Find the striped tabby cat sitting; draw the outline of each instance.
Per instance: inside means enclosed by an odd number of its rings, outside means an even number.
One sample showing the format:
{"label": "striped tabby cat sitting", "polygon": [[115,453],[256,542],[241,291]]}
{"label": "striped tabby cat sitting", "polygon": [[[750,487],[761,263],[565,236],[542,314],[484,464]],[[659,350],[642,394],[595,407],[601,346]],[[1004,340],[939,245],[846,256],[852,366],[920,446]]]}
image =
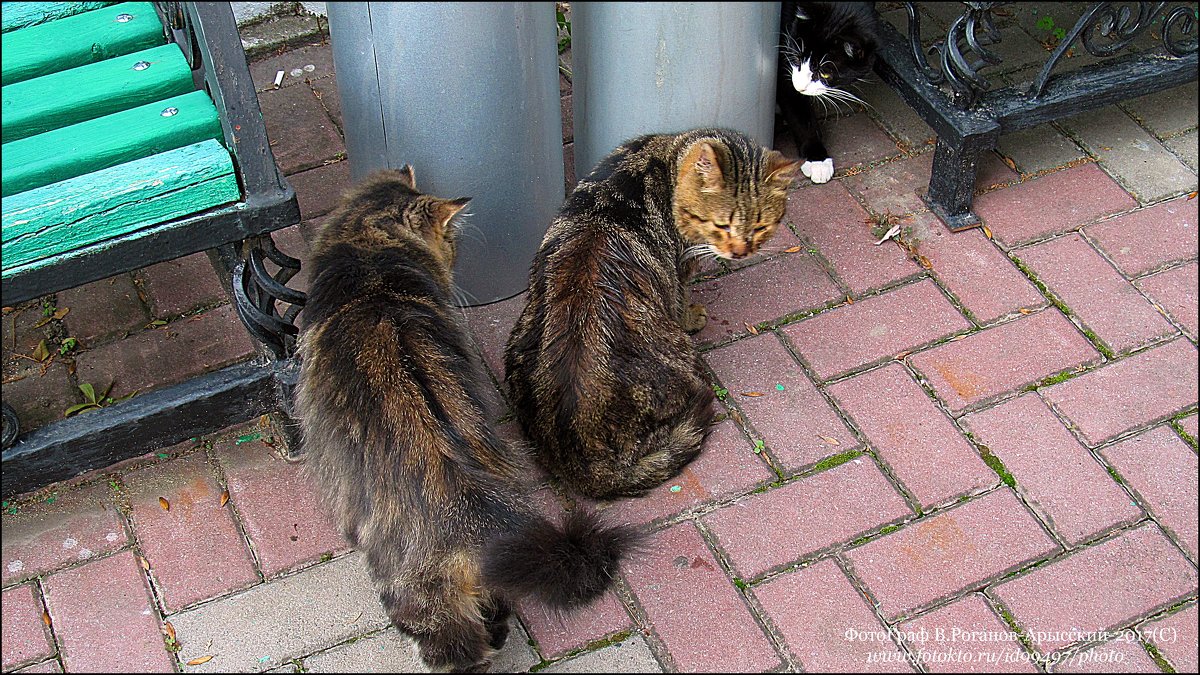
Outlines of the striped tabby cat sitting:
{"label": "striped tabby cat sitting", "polygon": [[679,473],[700,451],[713,416],[713,391],[689,336],[706,324],[706,309],[690,300],[687,284],[705,255],[735,260],[754,254],[776,231],[784,214],[787,193],[799,164],[737,132],[723,129],[698,129],[678,134],[641,136],[618,147],[578,184],[550,226],[532,264],[527,303],[505,347],[506,379],[516,416],[542,464],[569,487],[598,499],[640,495]]}

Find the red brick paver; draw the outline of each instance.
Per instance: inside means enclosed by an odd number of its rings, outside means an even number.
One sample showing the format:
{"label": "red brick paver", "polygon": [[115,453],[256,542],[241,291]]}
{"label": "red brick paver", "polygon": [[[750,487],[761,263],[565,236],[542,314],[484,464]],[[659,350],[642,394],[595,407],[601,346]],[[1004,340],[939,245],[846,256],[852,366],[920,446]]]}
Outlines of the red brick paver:
{"label": "red brick paver", "polygon": [[820,308],[842,298],[842,292],[827,275],[813,256],[800,252],[785,254],[719,278],[692,286],[692,300],[706,306],[708,318],[707,324],[695,337],[698,342],[715,342],[734,335],[747,334],[746,324],[754,325],[766,321],[773,321],[793,313]]}
{"label": "red brick paver", "polygon": [[[1024,243],[1045,235],[1067,231],[1090,222],[1102,216],[1134,208],[1138,203],[1095,164],[1086,164],[1078,167],[1057,172],[1008,188],[981,195],[974,202],[975,211],[990,228],[997,240],[1008,246]],[[1087,195],[1087,199],[1078,199],[1075,195]]]}
{"label": "red brick paver", "polygon": [[46,601],[61,648],[62,657],[66,671],[117,672],[171,672],[174,668],[174,660],[166,651],[159,621],[149,600],[149,594],[134,555],[130,552],[122,552],[111,557],[86,564],[78,568],[51,575],[45,582]]}
{"label": "red brick paver", "polygon": [[25,584],[2,591],[2,606],[2,658],[3,668],[6,673],[15,666],[31,662],[51,656],[54,652],[43,619],[43,606],[37,596],[35,584]]}
{"label": "red brick paver", "polygon": [[1176,260],[1197,258],[1197,206],[1195,202],[1180,198],[1125,214],[1084,228],[1084,233],[1094,240],[1123,273],[1129,276],[1138,276]]}
{"label": "red brick paver", "polygon": [[693,524],[683,523],[658,533],[648,542],[645,553],[634,558],[625,568],[629,584],[680,671],[764,671],[776,667],[780,661],[763,632],[753,618],[744,599],[722,570]]}
{"label": "red brick paver", "polygon": [[1114,351],[1125,352],[1156,338],[1174,333],[1176,329],[1130,284],[1079,235],[1072,234],[1014,252],[1058,298]]}
{"label": "red brick paver", "polygon": [[822,126],[822,138],[835,161],[835,167],[839,170],[900,154],[899,148],[879,127],[867,114],[855,114],[826,121]]}
{"label": "red brick paver", "polygon": [[33,577],[66,565],[117,550],[127,544],[127,536],[121,519],[112,501],[107,483],[99,483],[79,489],[56,493],[40,502],[19,508],[15,514],[5,513],[3,517],[3,583],[8,584]]}
{"label": "red brick paver", "polygon": [[1162,672],[1139,643],[1122,636],[1089,649],[1078,652],[1066,658],[1055,668],[1053,672],[1076,673],[1158,673]]}
{"label": "red brick paver", "polygon": [[774,334],[762,334],[709,352],[704,356],[722,384],[728,391],[728,399],[736,404],[776,457],[789,469],[795,469],[833,454],[852,449],[858,445],[857,440],[817,390]]}
{"label": "red brick paver", "polygon": [[1095,445],[1133,427],[1162,418],[1197,402],[1197,349],[1185,339],[1176,339],[1166,344],[1159,345],[1045,389],[1042,396],[1075,424],[1089,444]]}
{"label": "red brick paver", "polygon": [[1198,616],[1197,605],[1194,601],[1189,607],[1163,618],[1143,624],[1140,628],[1146,640],[1156,646],[1175,668],[1177,672],[1196,672],[1198,664]]}
{"label": "red brick paver", "polygon": [[785,220],[790,220],[803,240],[814,244],[832,265],[836,274],[856,294],[917,274],[922,270],[894,243],[889,242],[876,246],[877,237],[873,236],[869,216],[845,188],[842,181],[833,181],[823,185],[815,186],[793,192],[788,199],[788,210]]}
{"label": "red brick paver", "polygon": [[970,324],[945,298],[931,280],[923,280],[847,305],[842,306],[784,328],[783,331],[796,347],[801,357],[809,363],[819,378],[826,380],[855,368],[970,328]]}
{"label": "red brick paver", "polygon": [[78,381],[91,383],[99,392],[111,382],[116,383],[111,393],[115,397],[179,381],[189,376],[213,370],[248,357],[254,352],[253,343],[231,306],[226,305],[197,316],[181,319],[161,328],[143,331],[135,336],[82,353],[77,359]]}
{"label": "red brick paver", "polygon": [[234,522],[229,508],[220,505],[222,491],[213,476],[206,455],[201,451],[173,461],[159,464],[128,474],[124,477],[135,530],[168,610],[173,612],[200,601],[257,583],[258,579],[250,555]]}
{"label": "red brick paver", "polygon": [[[336,554],[349,550],[349,544],[339,535],[315,485],[301,472],[302,464],[292,464],[278,457],[275,450],[259,440],[247,440],[241,443],[236,439],[230,439],[216,448],[217,456],[225,472],[231,502],[238,512],[264,575],[270,577],[317,560],[324,555]],[[238,438],[243,440],[259,431]]]}
{"label": "red brick paver", "polygon": [[1139,279],[1133,284],[1162,308],[1194,339],[1200,334],[1198,326],[1198,263],[1193,262]]}
{"label": "red brick paver", "polygon": [[716,511],[703,519],[729,557],[736,572],[745,579],[754,578],[776,566],[798,560],[811,553],[840,542],[846,541],[911,513],[901,498],[868,456],[863,455],[844,464],[761,494],[751,496]]}
{"label": "red brick paver", "polygon": [[227,294],[222,286],[206,253],[197,253],[185,257],[160,263],[143,269],[139,272],[154,316],[167,319],[174,318],[198,308],[227,300]]}
{"label": "red brick paver", "polygon": [[766,615],[782,634],[791,652],[800,660],[805,672],[911,672],[902,652],[891,639],[865,599],[861,596],[835,562],[827,559],[795,572],[783,575],[754,588],[753,593],[758,599]]}
{"label": "red brick paver", "polygon": [[1050,308],[971,335],[959,341],[947,343],[910,357],[913,366],[925,376],[937,394],[950,410],[956,412],[996,396],[1016,390],[1062,370],[1097,361],[1101,356],[1083,336],[1057,309]]}
{"label": "red brick paver", "polygon": [[984,463],[947,416],[935,405],[901,365],[893,364],[839,382],[829,387],[829,392],[852,418],[871,446],[901,482],[925,508],[958,496],[995,485],[998,477]]}
{"label": "red brick paver", "polygon": [[543,606],[531,603],[529,607],[521,606],[520,615],[544,659],[556,658],[592,642],[631,628],[633,622],[614,593],[610,592],[595,603],[558,617]]}
{"label": "red brick paver", "polygon": [[956,601],[897,626],[917,658],[931,672],[1037,672],[1028,653],[1023,650],[1011,630],[990,607],[982,595],[971,593]]}
{"label": "red brick paver", "polygon": [[1194,561],[1200,554],[1198,543],[1198,491],[1198,456],[1169,427],[1161,426],[1151,430],[1100,449],[1100,453],[1108,460],[1132,489],[1136,492],[1162,525],[1180,542]]}
{"label": "red brick paver", "polygon": [[149,320],[149,315],[130,274],[121,274],[60,292],[57,296],[57,309],[71,309],[63,320],[70,334],[86,345],[124,336],[127,331],[141,329]]}
{"label": "red brick paver", "polygon": [[[316,167],[344,152],[345,147],[341,137],[312,90],[306,86],[295,86],[261,93],[259,97],[267,132],[276,161],[281,171],[288,174]],[[294,133],[297,128],[304,128],[305,134]]]}
{"label": "red brick paver", "polygon": [[1028,393],[993,408],[964,417],[963,422],[977,435],[977,440],[999,459],[1016,480],[1016,489],[1030,506],[1049,523],[1051,528],[1073,546],[1078,544],[1115,525],[1133,522],[1142,516],[1142,512],[1083,445],[1079,443],[1035,394]]}
{"label": "red brick paver", "polygon": [[1169,605],[1197,590],[1197,571],[1151,522],[1138,528],[1040,567],[1027,574],[995,586],[992,591],[1012,613],[1017,621],[1027,632],[1033,645],[1044,654],[1087,638],[1086,633],[1118,629],[1137,618]]}
{"label": "red brick paver", "polygon": [[1012,262],[979,230],[951,233],[939,219],[930,213],[914,215],[911,226],[919,253],[929,260],[938,279],[978,321],[986,323],[1023,308],[1033,309],[1045,304],[1046,300]]}
{"label": "red brick paver", "polygon": [[868,586],[885,618],[892,618],[923,606],[941,597],[974,587],[986,580],[1053,552],[1059,549],[1033,517],[1009,491],[1002,489],[903,528],[848,552],[855,574]]}
{"label": "red brick paver", "polygon": [[57,661],[52,659],[11,672],[23,674],[32,673],[59,673],[63,672]]}

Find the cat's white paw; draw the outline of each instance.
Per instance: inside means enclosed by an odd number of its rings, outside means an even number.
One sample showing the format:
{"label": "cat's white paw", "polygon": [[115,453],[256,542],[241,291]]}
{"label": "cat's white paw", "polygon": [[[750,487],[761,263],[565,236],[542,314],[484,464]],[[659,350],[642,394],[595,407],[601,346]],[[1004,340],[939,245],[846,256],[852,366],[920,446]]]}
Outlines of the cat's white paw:
{"label": "cat's white paw", "polygon": [[801,166],[801,171],[806,177],[810,178],[813,183],[818,184],[826,183],[832,178],[834,171],[833,161],[831,157],[819,162],[805,161]]}

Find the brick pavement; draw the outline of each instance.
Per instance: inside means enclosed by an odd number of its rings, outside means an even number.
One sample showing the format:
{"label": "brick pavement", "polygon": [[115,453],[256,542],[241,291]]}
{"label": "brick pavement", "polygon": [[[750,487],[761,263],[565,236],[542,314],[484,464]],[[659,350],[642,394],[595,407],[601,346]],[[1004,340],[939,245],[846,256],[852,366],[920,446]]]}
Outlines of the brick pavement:
{"label": "brick pavement", "polygon": [[[977,204],[988,230],[949,234],[917,198],[929,179],[930,131],[879,84],[865,88],[870,110],[829,122],[840,174],[824,187],[800,183],[790,197],[786,228],[765,254],[739,265],[711,265],[695,291],[709,306],[710,324],[698,337],[724,413],[703,455],[680,476],[642,499],[595,505],[614,517],[652,530],[652,546],[627,566],[615,592],[585,611],[563,619],[523,606],[494,669],[557,672],[711,670],[999,671],[1195,670],[1197,662],[1197,281],[1195,83],[1010,136],[982,164]],[[387,627],[358,557],[334,531],[298,465],[282,461],[269,429],[253,421],[5,503],[3,518],[3,671],[93,670],[392,671],[417,668],[411,643]],[[79,287],[3,314],[5,398],[35,425],[59,417],[86,381],[121,396],[247,357],[249,346],[202,255]],[[276,238],[297,256],[350,181],[329,44],[314,42],[256,59],[252,69],[277,157],[298,192],[304,223]],[[521,297],[465,312],[496,381],[503,381],[501,352]],[[44,370],[26,358],[43,338],[55,348],[68,336],[79,343]],[[900,215],[903,242],[874,243],[870,220]],[[552,483],[540,496],[554,511],[573,507],[573,500]],[[280,90],[270,86],[278,69],[288,73]]]}

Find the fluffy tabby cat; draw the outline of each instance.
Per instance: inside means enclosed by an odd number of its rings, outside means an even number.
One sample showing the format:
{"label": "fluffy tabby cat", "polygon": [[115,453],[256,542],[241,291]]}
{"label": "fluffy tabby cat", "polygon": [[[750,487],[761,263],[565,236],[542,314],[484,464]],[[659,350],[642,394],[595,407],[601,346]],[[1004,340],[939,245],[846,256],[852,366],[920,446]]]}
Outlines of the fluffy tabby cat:
{"label": "fluffy tabby cat", "polygon": [[346,539],[362,552],[391,622],[415,638],[428,666],[452,670],[481,669],[506,639],[511,603],[526,595],[558,609],[578,606],[603,594],[635,535],[625,527],[605,528],[594,515],[576,510],[560,528],[533,512],[527,501],[528,458],[498,436],[485,413],[486,374],[451,301],[457,218],[467,199],[446,200],[416,192],[412,168],[378,172],[349,194],[320,235],[313,249],[312,280],[300,343],[302,367],[297,398],[308,464]]}
{"label": "fluffy tabby cat", "polygon": [[505,347],[507,380],[516,416],[544,466],[578,492],[597,498],[638,495],[674,476],[699,453],[712,419],[713,392],[688,333],[700,330],[707,320],[703,306],[690,302],[687,284],[702,254],[738,260],[756,252],[774,233],[784,213],[787,192],[798,164],[732,130],[699,129],[675,135],[647,135],[628,141],[602,160],[575,188],[551,224],[532,263],[527,303]]}
{"label": "fluffy tabby cat", "polygon": [[812,102],[829,100],[834,106],[843,101],[863,102],[844,88],[866,77],[872,71],[877,43],[875,12],[870,2],[782,2],[781,37],[777,102],[795,141],[799,157],[804,160],[800,170],[815,183],[824,183],[832,178],[834,171],[833,161],[821,138]]}

